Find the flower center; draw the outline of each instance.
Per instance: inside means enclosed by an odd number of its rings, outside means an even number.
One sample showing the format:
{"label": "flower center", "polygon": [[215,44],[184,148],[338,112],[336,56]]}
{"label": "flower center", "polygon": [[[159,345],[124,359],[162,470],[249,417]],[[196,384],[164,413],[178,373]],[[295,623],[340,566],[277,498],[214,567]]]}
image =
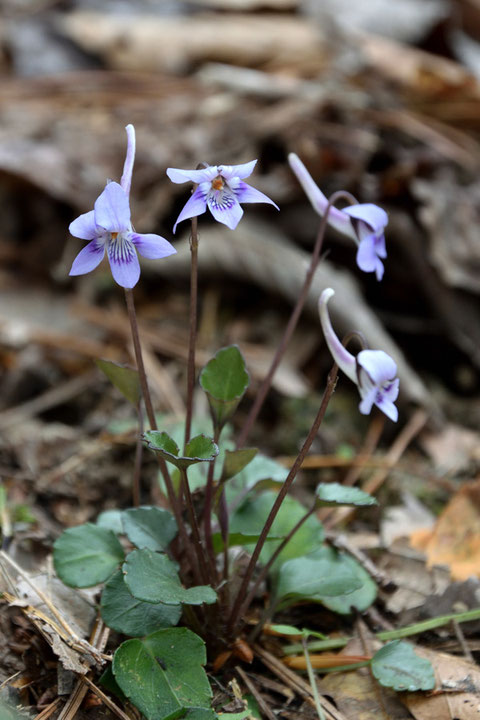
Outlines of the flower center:
{"label": "flower center", "polygon": [[134,252],[133,243],[121,232],[111,232],[110,235],[108,251],[109,253],[109,257],[118,263],[130,261]]}
{"label": "flower center", "polygon": [[223,179],[219,174],[211,183],[211,185],[213,189],[219,191],[224,189],[224,183]]}

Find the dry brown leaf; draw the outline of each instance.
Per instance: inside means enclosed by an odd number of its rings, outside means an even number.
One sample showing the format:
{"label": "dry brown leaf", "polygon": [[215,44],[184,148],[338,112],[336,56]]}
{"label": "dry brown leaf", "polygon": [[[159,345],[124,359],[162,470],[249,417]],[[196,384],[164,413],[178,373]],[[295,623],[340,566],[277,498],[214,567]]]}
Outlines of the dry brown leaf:
{"label": "dry brown leaf", "polygon": [[435,673],[438,690],[430,694],[425,693],[399,694],[400,699],[404,702],[417,720],[440,720],[454,718],[461,720],[480,720],[480,669],[474,665],[461,658],[417,647],[415,651],[418,655],[426,658],[432,663]]}
{"label": "dry brown leaf", "polygon": [[389,577],[394,579],[397,589],[386,598],[386,606],[389,611],[396,614],[423,606],[427,599],[433,595],[439,595],[445,592],[451,581],[448,569],[436,567],[428,571],[425,566],[425,560],[424,555],[412,550],[407,544],[408,541],[397,541],[390,551],[384,551],[378,562],[378,567]]}
{"label": "dry brown leaf", "polygon": [[[333,697],[337,707],[348,720],[379,720],[379,718],[387,717],[391,720],[407,720],[409,716],[393,691],[385,688],[379,689],[368,668],[362,668],[352,672],[333,673],[322,678],[320,686],[321,692]],[[357,639],[350,642],[337,656],[338,663],[342,662],[342,655],[350,655],[359,653],[363,650],[360,641]]]}
{"label": "dry brown leaf", "polygon": [[434,463],[437,472],[458,472],[466,469],[472,461],[480,461],[480,436],[478,432],[453,424],[447,424],[442,430],[432,433],[424,432],[420,438],[423,449],[427,452]]}
{"label": "dry brown leaf", "polygon": [[480,480],[463,487],[456,493],[439,517],[430,537],[413,533],[410,538],[412,546],[417,549],[421,549],[427,555],[427,564],[430,568],[436,565],[449,565],[453,580],[465,580],[473,575],[480,575]]}

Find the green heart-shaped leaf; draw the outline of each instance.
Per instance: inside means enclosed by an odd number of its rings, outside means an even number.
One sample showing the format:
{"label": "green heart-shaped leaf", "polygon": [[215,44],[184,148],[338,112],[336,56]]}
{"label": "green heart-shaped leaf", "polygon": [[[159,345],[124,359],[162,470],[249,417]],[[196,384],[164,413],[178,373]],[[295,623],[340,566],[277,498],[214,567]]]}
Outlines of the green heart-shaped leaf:
{"label": "green heart-shaped leaf", "polygon": [[174,440],[165,432],[153,431],[146,431],[143,436],[144,440],[147,441],[148,447],[178,468],[185,469],[194,464],[202,462],[211,462],[215,459],[219,452],[218,446],[214,443],[212,439],[202,434],[191,439],[185,448],[185,454],[182,456],[178,447]]}
{"label": "green heart-shaped leaf", "polygon": [[353,506],[369,506],[379,504],[374,497],[358,488],[345,486],[338,483],[323,483],[318,485],[315,491],[316,501],[316,506],[338,506],[342,505]]}
{"label": "green heart-shaped leaf", "polygon": [[276,594],[278,605],[284,607],[294,604],[299,601],[312,600],[317,596],[331,596],[344,595],[360,588],[361,583],[356,576],[349,568],[337,563],[335,559],[322,556],[318,557],[315,552],[303,557],[298,557],[283,563],[278,572],[278,579],[276,587]]}
{"label": "green heart-shaped leaf", "polygon": [[150,603],[142,601],[132,596],[125,582],[123,574],[119,569],[106,583],[101,600],[101,616],[107,626],[123,634],[133,637],[142,636],[159,629],[175,626],[178,622],[182,613],[182,605],[167,605],[163,603]]}
{"label": "green heart-shaped leaf", "polygon": [[215,591],[210,586],[198,586],[186,589],[182,587],[176,565],[164,554],[155,553],[147,549],[133,551],[129,554],[123,566],[123,571],[125,575],[125,581],[132,595],[137,598],[146,602],[155,603],[161,602],[170,605],[175,605],[181,603],[194,605],[215,603],[217,599]]}
{"label": "green heart-shaped leaf", "polygon": [[141,392],[138,371],[132,368],[127,367],[111,361],[96,358],[95,363],[110,381],[124,396],[131,404],[137,407],[141,396]]}
{"label": "green heart-shaped leaf", "polygon": [[406,642],[396,640],[387,644],[374,655],[371,664],[372,673],[382,685],[398,691],[407,691],[430,690],[435,687],[435,675],[430,661],[417,655],[412,645]]}
{"label": "green heart-shaped leaf", "polygon": [[325,559],[335,564],[336,572],[341,572],[342,568],[348,572],[352,572],[360,585],[358,589],[334,596],[318,594],[314,595],[310,600],[320,603],[334,612],[340,614],[351,614],[354,609],[362,612],[368,608],[374,601],[377,595],[377,585],[364,568],[352,557],[345,553],[339,552],[335,549],[327,545],[323,545],[314,552],[317,559]]}
{"label": "green heart-shaped leaf", "polygon": [[[269,490],[253,496],[250,494],[240,507],[233,513],[230,519],[230,532],[256,536],[260,534],[277,495],[275,492]],[[277,568],[286,560],[309,553],[319,546],[323,538],[323,529],[317,518],[312,515],[292,538],[281,552],[272,568]],[[283,502],[272,526],[270,533],[272,537],[284,538],[289,532],[306,513],[305,507],[297,500],[287,495]],[[266,563],[277,548],[281,540],[268,543],[264,546],[260,555],[260,563]],[[251,546],[248,550],[253,550],[253,546]]]}
{"label": "green heart-shaped leaf", "polygon": [[245,392],[249,383],[249,376],[246,370],[244,358],[236,344],[218,351],[203,369],[200,375],[200,385],[207,394],[215,426],[221,428],[232,415]]}
{"label": "green heart-shaped leaf", "polygon": [[139,549],[147,548],[154,551],[160,551],[165,550],[176,535],[178,530],[175,519],[169,511],[161,508],[146,506],[147,507],[133,508],[127,510],[122,513],[122,522],[125,533],[130,541]]}
{"label": "green heart-shaped leaf", "polygon": [[232,451],[226,450],[225,455],[225,459],[222,472],[221,481],[225,482],[239,473],[252,461],[258,452],[258,448],[242,448]]}
{"label": "green heart-shaped leaf", "polygon": [[[208,709],[211,703],[212,693],[209,682],[203,667],[206,661],[205,645],[202,639],[186,628],[173,628],[158,631],[144,638],[127,640],[115,652],[112,668],[116,681],[125,694],[148,720],[174,720],[184,716],[188,709],[194,714],[185,716],[195,719],[195,709]],[[206,717],[201,715],[202,720]]]}
{"label": "green heart-shaped leaf", "polygon": [[88,523],[67,530],[55,541],[53,556],[55,569],[60,579],[67,585],[73,587],[90,587],[107,580],[113,572],[124,559],[124,550],[113,531]]}
{"label": "green heart-shaped leaf", "polygon": [[122,517],[123,511],[116,509],[110,509],[102,512],[97,516],[96,523],[99,526],[105,529],[113,531],[116,534],[123,534],[124,530],[123,531]]}

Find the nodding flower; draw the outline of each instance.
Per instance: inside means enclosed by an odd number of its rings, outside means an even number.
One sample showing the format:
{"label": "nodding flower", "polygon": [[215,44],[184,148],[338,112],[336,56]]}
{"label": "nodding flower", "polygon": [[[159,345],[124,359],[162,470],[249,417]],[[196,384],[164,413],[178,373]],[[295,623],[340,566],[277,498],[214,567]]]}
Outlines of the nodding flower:
{"label": "nodding flower", "polygon": [[174,227],[174,233],[179,222],[203,214],[208,207],[214,218],[234,230],[244,213],[239,203],[268,203],[279,209],[277,205],[264,194],[242,181],[251,175],[257,160],[246,163],[232,166],[227,165],[211,166],[195,170],[184,170],[172,168],[168,168],[166,172],[171,181],[175,183],[183,183],[190,181],[197,185],[191,197],[187,202],[178,217]]}
{"label": "nodding flower", "polygon": [[88,273],[97,267],[107,253],[113,277],[118,284],[125,288],[133,288],[138,281],[140,274],[140,267],[136,251],[144,257],[152,259],[164,258],[176,252],[175,248],[164,238],[155,234],[137,234],[132,227],[129,199],[135,152],[135,130],[131,124],[126,127],[127,137],[127,152],[121,182],[108,182],[105,188],[95,202],[94,209],[81,215],[70,224],[69,231],[73,236],[90,241],[75,258],[69,274],[73,276]]}
{"label": "nodding flower", "polygon": [[381,350],[362,350],[355,356],[350,353],[339,340],[332,327],[327,306],[329,299],[335,294],[331,288],[327,288],[322,293],[319,300],[319,311],[322,328],[326,342],[335,362],[342,371],[357,385],[361,398],[359,409],[362,414],[369,414],[374,404],[388,417],[396,423],[398,416],[398,411],[394,403],[398,396],[399,390],[399,380],[396,376],[397,372],[397,367],[394,361],[388,354]]}
{"label": "nodding flower", "polygon": [[[328,217],[328,223],[338,231],[354,240],[358,247],[356,261],[359,268],[365,272],[375,272],[377,280],[381,280],[384,273],[384,266],[381,260],[387,257],[385,243],[384,230],[388,222],[388,215],[382,208],[370,203],[356,204],[340,210],[335,207],[330,207]],[[295,153],[290,153],[288,157],[290,166],[303,188],[314,209],[320,216],[324,215],[328,205],[328,200],[316,184],[300,158]]]}

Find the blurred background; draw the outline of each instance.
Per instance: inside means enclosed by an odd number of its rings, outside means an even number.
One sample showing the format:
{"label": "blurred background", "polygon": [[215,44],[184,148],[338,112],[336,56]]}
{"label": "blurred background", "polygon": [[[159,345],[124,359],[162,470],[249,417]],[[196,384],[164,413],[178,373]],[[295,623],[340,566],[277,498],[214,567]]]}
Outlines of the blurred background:
{"label": "blurred background", "polygon": [[[177,416],[183,412],[189,280],[188,223],[182,223],[173,237],[172,225],[188,197],[189,187],[169,183],[166,167],[194,168],[199,162],[231,164],[259,158],[251,183],[281,206],[250,205],[235,232],[216,224],[208,213],[200,219],[200,277],[199,366],[224,344],[239,342],[252,374],[252,390],[240,412],[240,422],[270,361],[299,288],[319,222],[286,162],[289,151],[298,153],[326,195],[342,188],[362,201],[377,203],[388,211],[386,274],[382,283],[356,269],[354,244],[331,231],[305,312],[252,440],[272,454],[294,453],[317,407],[330,359],[323,346],[316,311],[317,295],[328,284],[337,291],[330,308],[339,333],[362,329],[372,347],[387,349],[398,362],[402,388],[400,424],[406,422],[414,409],[423,408],[437,440],[435,461],[448,464],[454,447],[465,468],[478,461],[480,409],[480,180],[480,0],[283,0],[107,1],[3,0],[0,36],[0,288],[0,471],[17,493],[29,494],[34,479],[45,478],[34,490],[56,487],[53,514],[60,523],[82,522],[94,513],[98,489],[80,489],[75,471],[109,479],[112,489],[131,472],[114,465],[97,439],[102,431],[134,415],[93,366],[94,357],[131,361],[123,292],[113,281],[106,261],[95,273],[71,279],[67,273],[83,242],[68,235],[69,221],[91,208],[108,178],[120,179],[126,148],[125,124],[134,123],[138,136],[132,191],[132,217],[138,232],[157,232],[173,242],[179,254],[165,261],[142,262],[143,276],[135,291],[153,391],[159,411]],[[340,442],[357,451],[370,421],[358,415],[356,389],[342,379],[331,414],[331,424],[321,435],[316,450],[336,453]],[[435,453],[426,443],[421,452]]]}

